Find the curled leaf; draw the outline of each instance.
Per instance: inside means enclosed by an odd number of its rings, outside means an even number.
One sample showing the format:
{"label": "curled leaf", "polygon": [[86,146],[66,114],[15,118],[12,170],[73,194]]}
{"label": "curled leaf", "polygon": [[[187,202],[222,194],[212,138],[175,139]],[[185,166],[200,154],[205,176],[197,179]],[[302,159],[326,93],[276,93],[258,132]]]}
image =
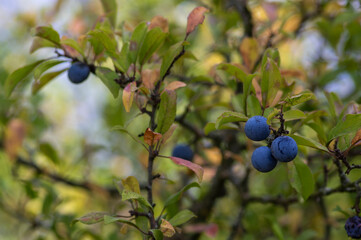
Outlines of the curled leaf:
{"label": "curled leaf", "polygon": [[144,135],[144,139],[145,143],[149,145],[150,146],[152,146],[158,143],[158,141],[162,138],[162,134],[154,132],[149,128],[147,128]]}
{"label": "curled leaf", "polygon": [[175,230],[173,226],[167,221],[164,219],[162,219],[162,224],[161,222],[160,230],[162,231],[163,235],[167,237],[171,237],[175,234]]}
{"label": "curled leaf", "polygon": [[198,25],[203,23],[203,22],[205,18],[204,13],[208,12],[209,11],[207,8],[200,6],[192,10],[187,19],[187,25],[186,36],[187,36],[192,32],[193,32]]}

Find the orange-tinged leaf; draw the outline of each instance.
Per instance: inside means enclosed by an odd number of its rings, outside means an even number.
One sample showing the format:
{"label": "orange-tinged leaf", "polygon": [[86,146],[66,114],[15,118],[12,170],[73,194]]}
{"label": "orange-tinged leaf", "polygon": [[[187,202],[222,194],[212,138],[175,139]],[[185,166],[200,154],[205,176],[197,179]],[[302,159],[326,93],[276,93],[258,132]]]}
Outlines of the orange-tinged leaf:
{"label": "orange-tinged leaf", "polygon": [[204,13],[208,12],[209,11],[207,8],[200,6],[192,10],[187,19],[187,27],[186,36],[187,36],[192,32],[193,32],[198,25],[203,23],[203,22],[205,18]]}
{"label": "orange-tinged leaf", "polygon": [[350,150],[355,147],[361,145],[361,129],[359,129],[356,133],[354,137],[351,142],[351,146],[347,149],[346,149],[344,153],[345,153],[346,156]]}
{"label": "orange-tinged leaf", "polygon": [[155,27],[159,27],[161,28],[163,32],[167,32],[169,31],[168,20],[165,18],[161,16],[157,16],[153,17],[151,21],[149,26],[148,27],[149,30],[155,28]]}
{"label": "orange-tinged leaf", "polygon": [[171,237],[175,234],[175,230],[174,228],[167,220],[163,219],[162,218],[162,222],[160,228],[160,229],[165,237]]}
{"label": "orange-tinged leaf", "polygon": [[5,131],[4,145],[5,151],[9,158],[13,160],[16,156],[18,152],[22,145],[24,139],[26,135],[26,128],[25,124],[22,120],[18,119],[12,119],[9,123]]}
{"label": "orange-tinged leaf", "polygon": [[259,52],[259,46],[257,41],[255,38],[251,38],[247,37],[248,38],[244,38],[240,46],[240,53],[241,53],[244,64],[249,71],[250,72],[258,58]]}
{"label": "orange-tinged leaf", "polygon": [[188,168],[193,171],[196,175],[198,179],[198,180],[201,184],[203,177],[204,170],[200,165],[190,162],[190,161],[175,157],[170,157],[171,159],[175,164],[184,166]]}
{"label": "orange-tinged leaf", "polygon": [[133,100],[134,96],[134,94],[137,88],[136,89],[136,84],[135,82],[131,82],[124,88],[123,92],[122,101],[123,99],[123,104],[125,108],[126,112],[129,112],[132,105]]}
{"label": "orange-tinged leaf", "polygon": [[150,89],[148,90],[153,90],[156,83],[159,78],[159,70],[144,69],[141,74],[142,82],[146,88]]}
{"label": "orange-tinged leaf", "polygon": [[351,144],[352,146],[361,144],[361,129],[359,129],[356,134],[354,138],[352,139]]}
{"label": "orange-tinged leaf", "polygon": [[144,139],[145,143],[149,145],[150,146],[152,146],[158,143],[158,141],[162,138],[162,134],[154,132],[149,128],[147,128],[144,135]]}
{"label": "orange-tinged leaf", "polygon": [[174,81],[172,82],[165,87],[166,90],[175,90],[179,88],[187,86],[186,85],[186,83],[179,81]]}

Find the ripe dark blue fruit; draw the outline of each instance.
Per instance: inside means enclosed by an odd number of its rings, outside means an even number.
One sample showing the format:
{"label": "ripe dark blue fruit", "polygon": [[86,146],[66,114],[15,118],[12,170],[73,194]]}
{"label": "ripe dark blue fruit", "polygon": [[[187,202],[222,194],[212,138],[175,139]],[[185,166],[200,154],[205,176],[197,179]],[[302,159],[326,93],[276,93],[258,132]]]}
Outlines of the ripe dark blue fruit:
{"label": "ripe dark blue fruit", "polygon": [[353,216],[353,217],[348,218],[345,224],[345,229],[347,233],[348,236],[355,239],[361,239],[361,217],[357,216]]}
{"label": "ripe dark blue fruit", "polygon": [[271,147],[272,155],[279,161],[284,162],[288,162],[292,160],[297,156],[298,150],[297,144],[294,139],[288,136],[280,136],[273,141]]}
{"label": "ripe dark blue fruit", "polygon": [[265,117],[261,116],[255,116],[248,119],[248,120],[245,125],[245,133],[248,138],[255,141],[260,141],[264,140],[269,136],[270,132],[269,125],[267,124],[267,120]]}
{"label": "ripe dark blue fruit", "polygon": [[277,161],[272,155],[270,148],[269,148],[265,146],[262,146],[258,148],[253,152],[251,160],[254,167],[256,169],[261,172],[268,172],[272,170],[276,167],[277,163]]}
{"label": "ripe dark blue fruit", "polygon": [[192,149],[187,145],[183,144],[179,144],[175,146],[172,152],[172,156],[174,157],[181,158],[187,160],[192,161],[194,155]]}
{"label": "ripe dark blue fruit", "polygon": [[88,65],[84,63],[80,62],[76,62],[72,64],[68,71],[68,76],[69,80],[73,83],[78,84],[86,80],[88,77],[90,73],[90,69]]}

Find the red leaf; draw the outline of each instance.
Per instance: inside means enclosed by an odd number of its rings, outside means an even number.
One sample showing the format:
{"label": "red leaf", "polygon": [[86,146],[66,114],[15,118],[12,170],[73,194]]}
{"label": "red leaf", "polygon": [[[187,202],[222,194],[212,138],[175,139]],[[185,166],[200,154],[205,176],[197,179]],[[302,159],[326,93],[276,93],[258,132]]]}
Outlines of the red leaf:
{"label": "red leaf", "polygon": [[213,223],[209,224],[199,224],[187,225],[184,229],[186,232],[191,233],[200,233],[204,232],[208,237],[212,237],[212,238],[216,237],[216,236],[218,232],[218,225]]}
{"label": "red leaf", "polygon": [[200,166],[187,160],[182,159],[180,158],[174,157],[170,157],[171,159],[175,164],[184,166],[188,168],[194,172],[197,176],[199,182],[201,183],[203,178],[204,169]]}
{"label": "red leaf", "polygon": [[187,27],[186,36],[187,36],[192,32],[193,32],[198,25],[203,23],[203,22],[205,18],[204,13],[209,11],[207,8],[203,7],[199,6],[201,7],[196,7],[196,8],[192,10],[188,17]]}

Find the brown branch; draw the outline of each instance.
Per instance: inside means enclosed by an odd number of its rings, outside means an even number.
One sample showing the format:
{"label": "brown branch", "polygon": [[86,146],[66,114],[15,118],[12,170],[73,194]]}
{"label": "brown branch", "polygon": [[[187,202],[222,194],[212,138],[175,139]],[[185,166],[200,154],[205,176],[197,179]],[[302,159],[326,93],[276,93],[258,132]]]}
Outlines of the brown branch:
{"label": "brown branch", "polygon": [[57,174],[49,172],[44,168],[41,167],[34,162],[32,161],[28,161],[18,156],[16,159],[16,164],[28,167],[34,170],[37,174],[45,176],[54,181],[57,182],[65,184],[69,186],[76,187],[84,189],[88,191],[99,191],[99,190],[108,194],[112,197],[116,197],[120,195],[119,194],[116,188],[110,187],[104,187],[97,185],[97,184],[85,181],[79,181],[71,180]]}
{"label": "brown branch", "polygon": [[253,37],[253,25],[254,27],[252,15],[250,11],[247,6],[247,0],[232,0],[231,2],[233,5],[237,10],[239,14],[242,19],[244,27],[244,32],[247,37]]}

